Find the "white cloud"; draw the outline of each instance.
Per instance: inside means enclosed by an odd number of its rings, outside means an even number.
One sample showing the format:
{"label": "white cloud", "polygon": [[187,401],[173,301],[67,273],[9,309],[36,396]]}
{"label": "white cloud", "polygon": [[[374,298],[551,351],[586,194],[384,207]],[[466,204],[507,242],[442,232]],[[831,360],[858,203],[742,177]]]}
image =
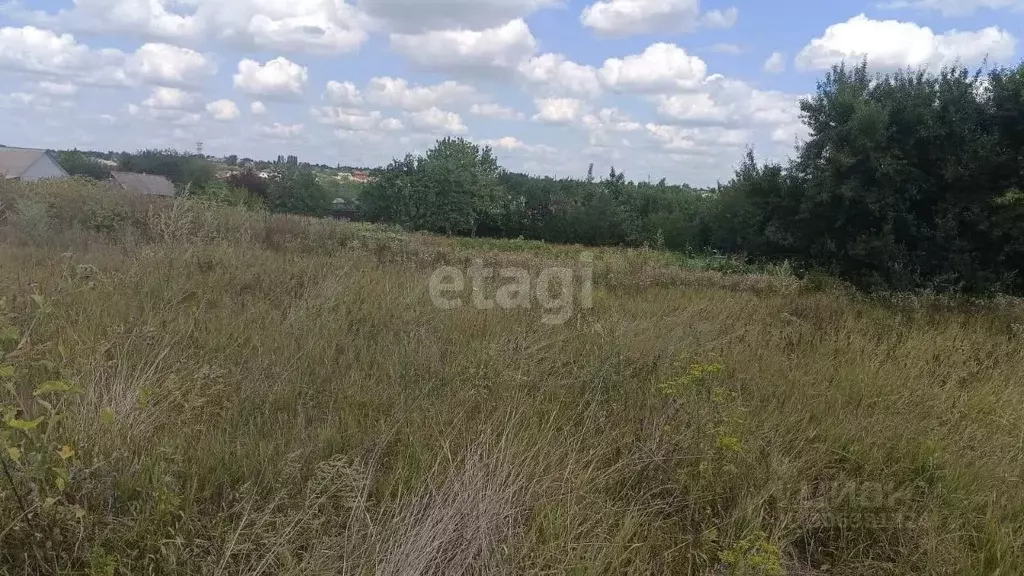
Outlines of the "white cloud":
{"label": "white cloud", "polygon": [[222,121],[230,121],[236,119],[240,116],[240,111],[236,103],[230,100],[222,99],[206,104],[206,110],[215,120]]}
{"label": "white cloud", "polygon": [[580,17],[581,23],[599,34],[609,36],[625,36],[643,34],[691,32],[701,25],[712,28],[728,28],[735,24],[738,17],[738,10],[734,8],[710,11],[701,17],[699,0],[601,0],[584,8]]}
{"label": "white cloud", "polygon": [[995,10],[1006,9],[1018,11],[1024,10],[1024,0],[899,0],[890,2],[882,2],[882,8],[930,10],[937,11],[947,16],[966,16],[984,9]]}
{"label": "white cloud", "polygon": [[601,92],[601,86],[596,69],[570,61],[563,55],[550,53],[534,57],[521,63],[518,67],[518,71],[526,82],[546,96],[570,95],[591,98],[599,96]]}
{"label": "white cloud", "polygon": [[94,49],[80,43],[71,34],[60,34],[31,26],[19,28],[0,28],[0,68],[35,74],[92,85],[125,86],[147,84],[196,87],[216,72],[216,66],[209,58],[195,51],[165,44],[147,43],[129,55],[117,49]]}
{"label": "white cloud", "polygon": [[701,23],[707,28],[720,29],[725,29],[733,27],[738,20],[739,12],[736,7],[731,7],[725,10],[713,10],[706,13],[701,19]]}
{"label": "white cloud", "polygon": [[277,139],[291,139],[301,134],[304,128],[302,124],[283,124],[275,121],[273,124],[265,125],[261,125],[257,128],[259,133],[265,136]]}
{"label": "white cloud", "polygon": [[79,87],[72,83],[66,83],[47,81],[41,81],[37,84],[39,91],[52,96],[72,96],[78,93]]}
{"label": "white cloud", "polygon": [[137,118],[163,125],[194,126],[200,123],[201,115],[186,108],[192,107],[194,100],[190,95],[185,102],[175,102],[176,95],[168,94],[158,95],[155,90],[153,95],[140,106],[132,104],[128,104],[128,114]]}
{"label": "white cloud", "polygon": [[248,94],[275,97],[298,96],[302,94],[308,81],[308,69],[292,62],[282,56],[263,64],[246,58],[238,63],[238,73],[234,75],[234,87]]}
{"label": "white cloud", "polygon": [[195,18],[190,15],[183,15],[171,11],[172,2],[165,0],[74,0],[72,8],[60,10],[55,13],[48,13],[42,10],[26,11],[16,14],[22,18],[42,25],[97,34],[119,34],[158,39],[173,39],[198,34],[199,26]]}
{"label": "white cloud", "polygon": [[31,26],[18,28],[6,27],[0,28],[0,70],[10,70],[59,78],[74,79],[82,83],[106,85],[125,85],[130,82],[123,68],[125,54],[118,50],[94,50],[79,42],[70,34],[59,34]]}
{"label": "white cloud", "polygon": [[786,63],[784,53],[777,51],[771,54],[770,56],[765,62],[763,66],[764,70],[770,73],[776,74],[784,72],[786,68]]}
{"label": "white cloud", "polygon": [[523,18],[539,10],[563,6],[565,0],[417,0],[413,2],[400,2],[393,0],[359,0],[359,7],[371,16],[378,18],[387,28],[402,32],[420,32],[432,30],[442,30],[465,29],[477,30],[494,27],[513,20]]}
{"label": "white cloud", "polygon": [[381,130],[390,131],[395,131],[395,132],[404,130],[404,124],[399,120],[395,118],[386,118],[381,121],[379,127]]}
{"label": "white cloud", "polygon": [[369,21],[363,13],[351,5],[339,0],[208,0],[201,3],[196,13],[207,34],[214,34],[226,39],[266,49],[329,55],[354,51],[363,45],[368,38]]}
{"label": "white cloud", "polygon": [[256,115],[265,115],[267,112],[267,108],[263,102],[259,101],[251,102],[250,109],[251,114]]}
{"label": "white cloud", "polygon": [[642,53],[627,56],[621,59],[615,58],[606,60],[599,72],[602,82],[611,89],[626,92],[659,92],[691,89],[699,85],[706,75],[708,66],[698,57],[689,55],[685,50],[673,44],[657,43],[651,45]]}
{"label": "white cloud", "polygon": [[344,81],[346,82],[328,81],[326,88],[326,99],[332,103],[343,106],[357,106],[363,104],[363,99],[360,91],[352,82]]}
{"label": "white cloud", "polygon": [[126,60],[126,69],[129,75],[144,82],[163,85],[177,85],[194,86],[216,73],[217,67],[209,58],[195,51],[166,44],[149,43],[142,46]]}
{"label": "white cloud", "polygon": [[458,133],[463,133],[469,131],[459,114],[453,112],[441,110],[435,107],[416,112],[407,113],[407,117],[413,127],[422,130],[433,133],[443,134]]}
{"label": "white cloud", "polygon": [[866,57],[871,67],[881,70],[891,70],[903,67],[939,67],[952,64],[959,60],[962,64],[977,64],[987,56],[995,60],[1011,58],[1015,52],[1016,40],[1009,32],[996,27],[990,27],[971,32],[953,30],[940,34],[911,22],[873,20],[862,14],[845,22],[829,26],[823,36],[812,40],[796,57],[797,66],[802,69],[825,69],[841,61],[856,62]]}
{"label": "white cloud", "polygon": [[710,47],[710,51],[718,53],[736,55],[742,54],[745,50],[739,45],[728,43],[716,43]]}
{"label": "white cloud", "polygon": [[495,151],[518,152],[524,152],[530,154],[549,154],[557,151],[548,145],[533,145],[527,144],[514,136],[506,136],[496,139],[484,139],[479,141],[478,144],[491,147]]}
{"label": "white cloud", "polygon": [[479,95],[474,87],[452,81],[446,81],[442,83],[430,86],[412,86],[406,79],[387,77],[375,77],[370,80],[366,88],[365,99],[374,105],[393,107],[413,112],[420,111],[435,107],[455,104],[477,99]]}
{"label": "white cloud", "polygon": [[608,130],[620,132],[629,132],[638,130],[643,126],[635,121],[627,114],[615,108],[603,108],[595,114],[588,114],[582,117],[581,124],[585,127],[592,130]]}
{"label": "white cloud", "polygon": [[627,114],[615,108],[605,108],[593,114],[587,114],[580,119],[580,125],[587,131],[589,144],[596,147],[620,147],[627,148],[631,145],[628,139],[629,134],[643,129],[643,125],[635,121]]}
{"label": "white cloud", "polygon": [[187,109],[193,107],[196,101],[194,95],[178,88],[164,87],[160,86],[153,89],[150,96],[141,104],[148,108],[158,109],[181,110]]}
{"label": "white cloud", "polygon": [[367,111],[329,107],[312,108],[311,114],[320,123],[351,131],[365,131],[377,128],[382,120],[382,114],[378,111]]}
{"label": "white cloud", "polygon": [[470,113],[477,116],[485,117],[494,119],[509,120],[521,119],[525,116],[509,107],[493,103],[486,103],[484,104],[475,104],[471,106]]}
{"label": "white cloud", "polygon": [[16,16],[44,26],[99,34],[132,36],[149,39],[197,42],[211,38],[225,40],[242,46],[291,52],[304,52],[320,54],[335,54],[352,51],[360,47],[369,37],[370,20],[362,11],[341,0],[75,0],[72,8],[49,13],[42,10],[14,11]]}
{"label": "white cloud", "polygon": [[699,90],[671,95],[660,95],[655,98],[658,114],[667,121],[683,123],[717,124],[735,126],[765,125],[770,126],[788,125],[799,122],[799,104],[800,96],[777,91],[765,91],[754,88],[745,82],[731,79],[716,74],[709,77],[703,82]]}
{"label": "white cloud", "polygon": [[730,151],[738,151],[752,142],[753,136],[750,131],[742,129],[718,127],[684,127],[672,125],[662,125],[648,122],[644,127],[647,137],[659,147],[667,151],[686,152],[693,154],[718,154]]}
{"label": "white cloud", "polygon": [[523,20],[517,19],[500,26],[479,30],[459,29],[432,31],[416,34],[390,34],[391,47],[414,63],[424,68],[442,70],[505,68],[513,68],[533,54],[538,43]]}
{"label": "white cloud", "polygon": [[23,92],[16,92],[8,94],[0,94],[0,107],[9,108],[19,108],[28,106],[38,102],[41,98],[37,95]]}
{"label": "white cloud", "polygon": [[551,124],[568,124],[573,123],[580,119],[585,113],[588,107],[586,102],[578,99],[570,98],[541,98],[534,101],[538,113],[533,116],[534,121]]}

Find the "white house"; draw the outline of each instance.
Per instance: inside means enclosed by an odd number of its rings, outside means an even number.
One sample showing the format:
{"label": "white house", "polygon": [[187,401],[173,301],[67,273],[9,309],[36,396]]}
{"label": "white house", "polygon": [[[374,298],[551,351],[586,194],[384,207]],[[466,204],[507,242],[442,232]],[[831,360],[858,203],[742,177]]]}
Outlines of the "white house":
{"label": "white house", "polygon": [[7,179],[18,179],[26,181],[33,181],[48,178],[66,178],[70,175],[62,168],[51,154],[47,150],[0,147],[0,177]]}

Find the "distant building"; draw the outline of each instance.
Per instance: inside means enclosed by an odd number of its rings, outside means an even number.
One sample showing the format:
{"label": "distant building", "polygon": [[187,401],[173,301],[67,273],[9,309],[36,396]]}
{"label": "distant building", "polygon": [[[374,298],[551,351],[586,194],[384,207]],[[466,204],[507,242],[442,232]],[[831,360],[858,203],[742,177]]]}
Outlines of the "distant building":
{"label": "distant building", "polygon": [[174,197],[176,193],[172,182],[164,176],[126,172],[111,171],[111,182],[122,189],[139,194],[157,196]]}
{"label": "distant building", "polygon": [[333,202],[332,215],[334,218],[342,220],[351,221],[357,220],[359,216],[358,206],[343,198],[336,198]]}
{"label": "distant building", "polygon": [[47,178],[66,178],[70,175],[63,169],[52,155],[47,150],[18,148],[0,147],[0,176],[6,179],[19,179],[25,181],[34,181]]}
{"label": "distant building", "polygon": [[353,181],[361,183],[367,183],[372,181],[372,179],[366,172],[360,171],[354,171],[351,178]]}

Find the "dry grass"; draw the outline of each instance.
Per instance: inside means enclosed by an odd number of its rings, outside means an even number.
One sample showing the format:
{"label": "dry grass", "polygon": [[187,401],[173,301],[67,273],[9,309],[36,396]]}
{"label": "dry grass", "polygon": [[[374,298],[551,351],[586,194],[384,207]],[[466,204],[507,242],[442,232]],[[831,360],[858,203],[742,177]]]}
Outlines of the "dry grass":
{"label": "dry grass", "polygon": [[[16,326],[18,338],[0,342],[16,372],[0,399],[25,420],[49,413],[36,399],[48,398],[58,418],[36,445],[10,429],[7,438],[25,449],[19,463],[6,459],[29,514],[24,515],[8,481],[0,475],[0,574],[672,574],[1018,574],[1024,572],[1024,381],[1024,312],[1016,301],[970,303],[906,297],[876,301],[835,289],[818,290],[787,276],[725,274],[674,267],[657,252],[602,250],[597,257],[595,305],[559,327],[539,323],[540,310],[440,310],[431,305],[426,285],[431,271],[442,263],[465,264],[472,258],[533,268],[574,260],[575,250],[510,250],[371,227],[251,213],[185,202],[150,205],[75,183],[0,188],[0,331]],[[33,445],[45,461],[63,444],[73,447],[66,487],[57,489],[52,470],[31,463]],[[36,384],[59,376],[82,387],[80,394],[32,397]]]}

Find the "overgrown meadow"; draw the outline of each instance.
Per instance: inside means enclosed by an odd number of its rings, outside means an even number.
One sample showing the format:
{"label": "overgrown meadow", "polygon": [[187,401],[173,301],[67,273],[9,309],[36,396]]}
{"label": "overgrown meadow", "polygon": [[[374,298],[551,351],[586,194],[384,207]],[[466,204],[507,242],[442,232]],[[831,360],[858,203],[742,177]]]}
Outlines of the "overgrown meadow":
{"label": "overgrown meadow", "polygon": [[761,269],[687,260],[654,250],[595,249],[594,306],[556,327],[539,322],[542,310],[437,309],[428,296],[428,279],[437,266],[466,266],[472,260],[533,270],[573,262],[583,248],[514,241],[475,241],[215,206],[191,199],[156,203],[75,181],[0,185],[0,574],[738,574],[1024,574],[1024,307],[1008,297],[982,301],[926,296],[863,296],[825,278],[796,279],[784,266]]}

